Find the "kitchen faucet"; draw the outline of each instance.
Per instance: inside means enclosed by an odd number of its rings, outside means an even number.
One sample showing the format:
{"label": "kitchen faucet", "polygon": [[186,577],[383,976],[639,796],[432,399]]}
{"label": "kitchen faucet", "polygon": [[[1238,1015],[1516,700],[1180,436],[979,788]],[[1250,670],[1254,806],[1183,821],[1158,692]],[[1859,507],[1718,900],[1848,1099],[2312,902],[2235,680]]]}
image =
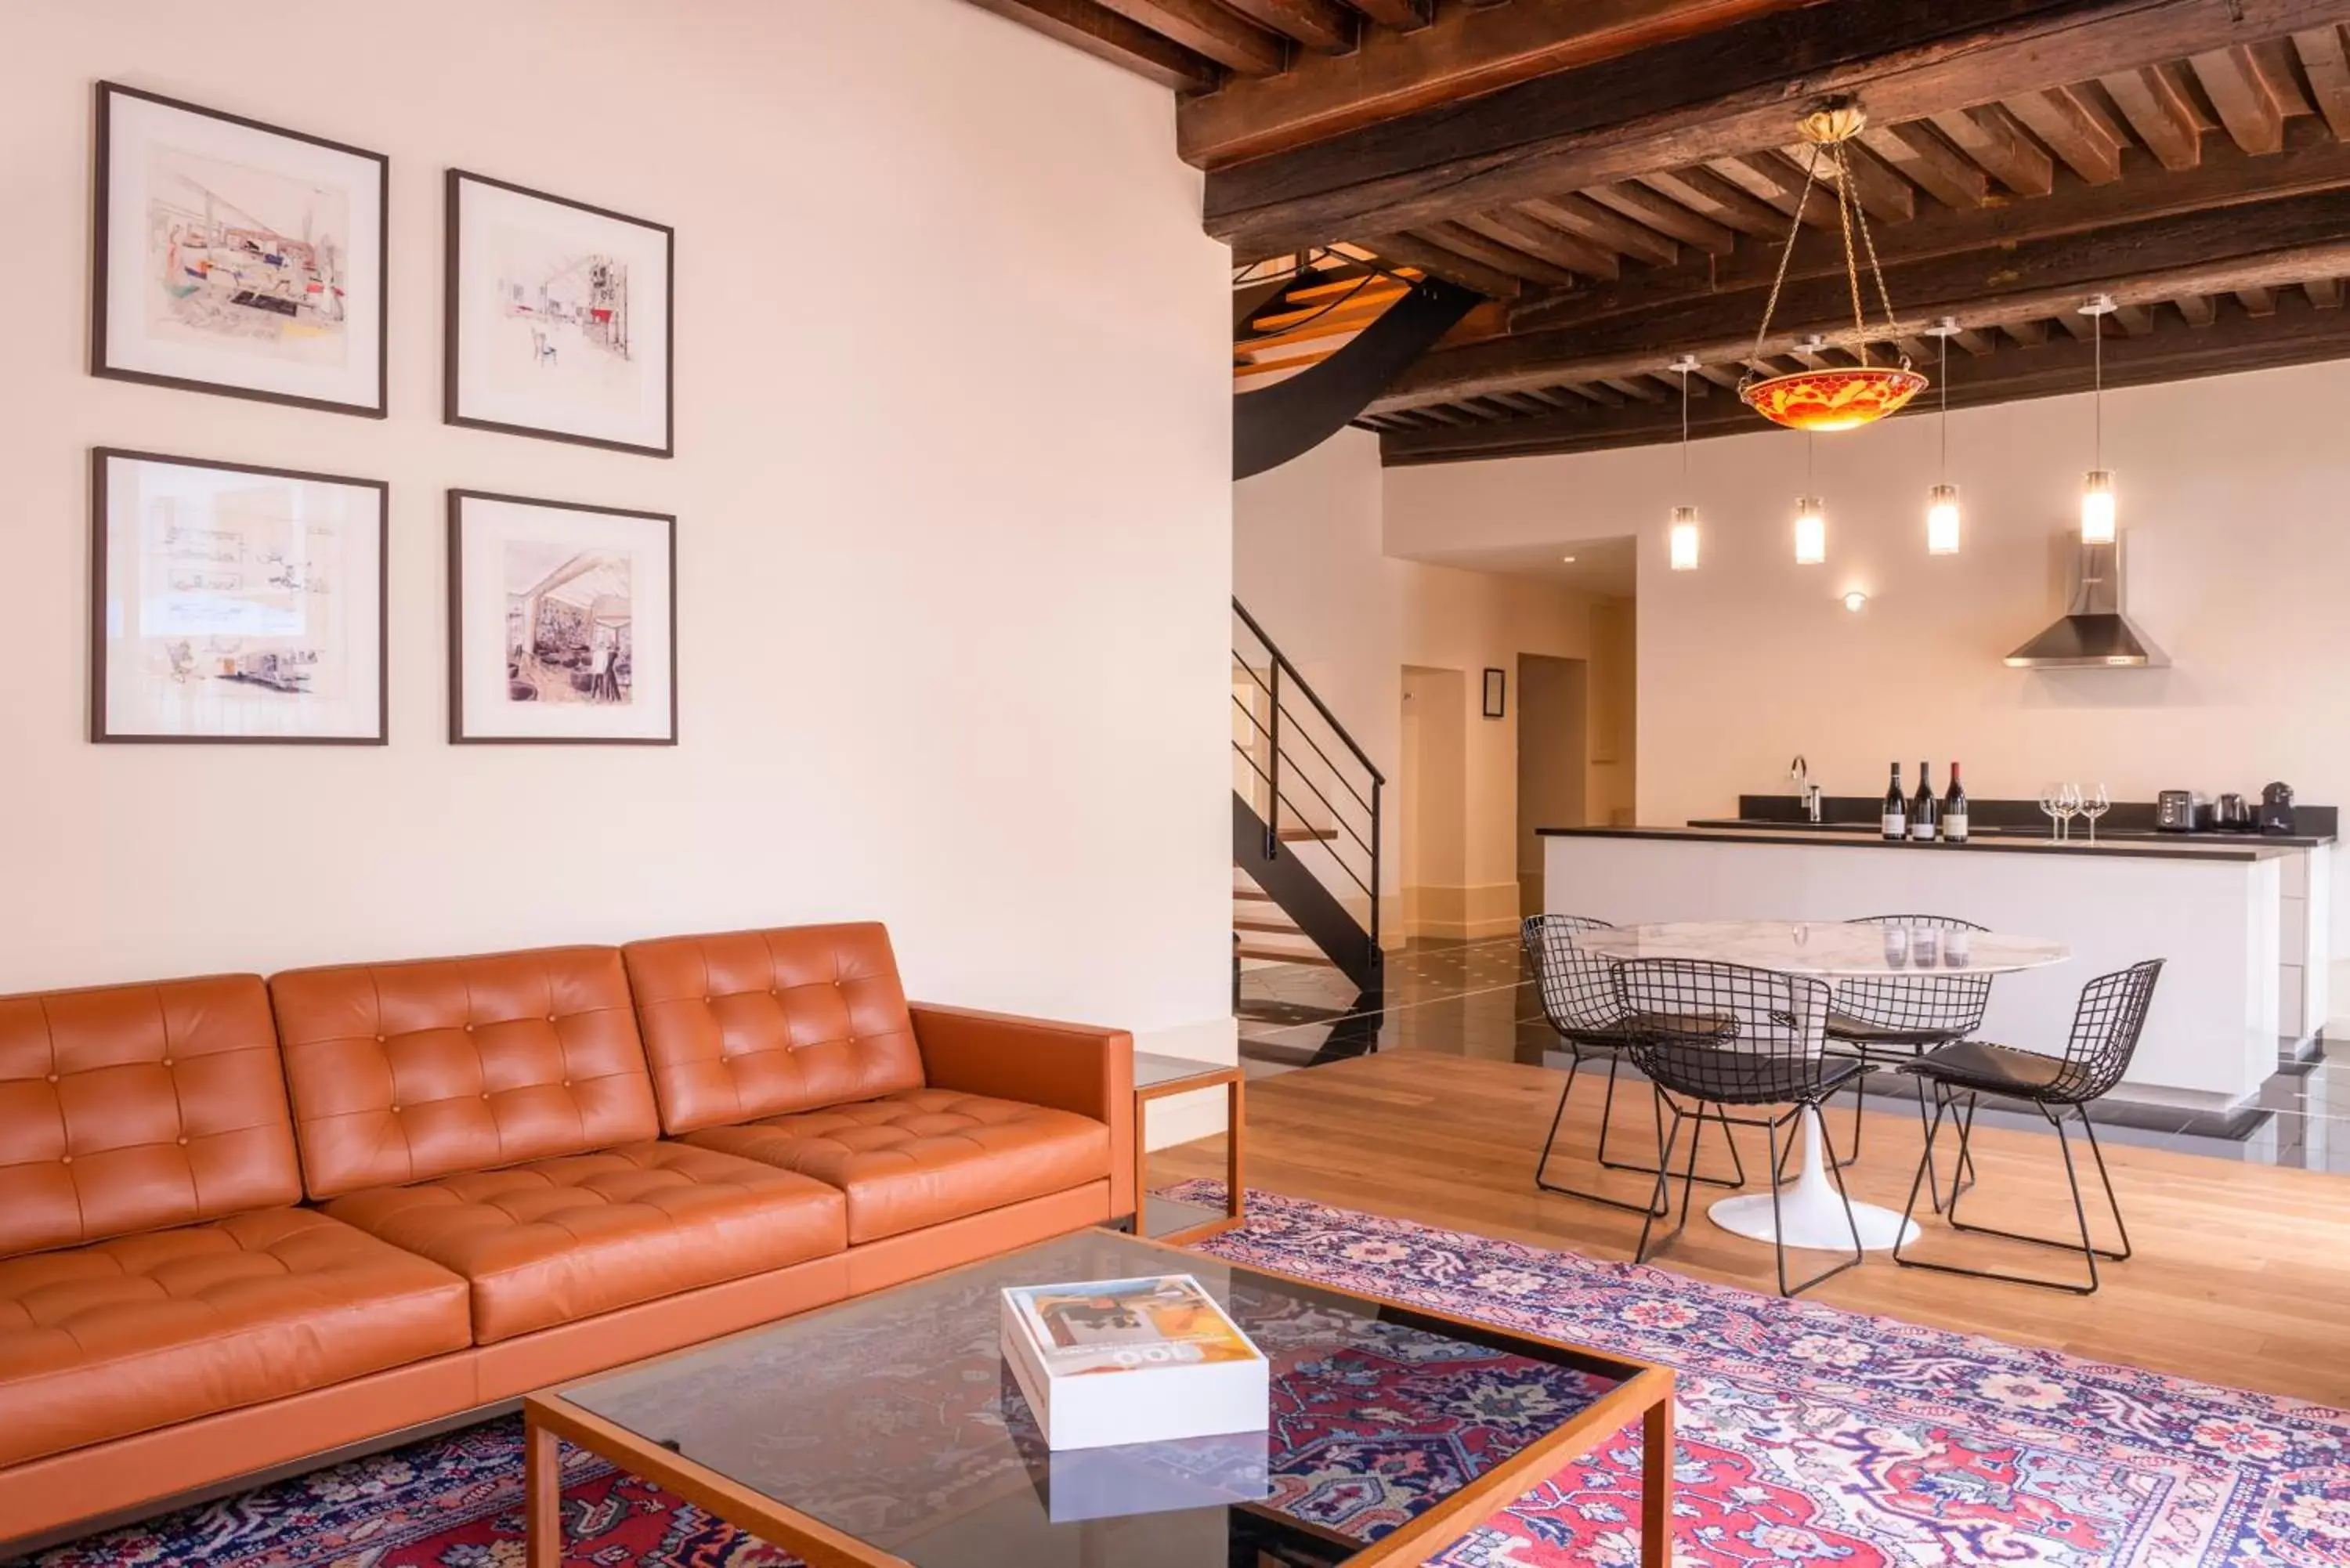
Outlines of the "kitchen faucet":
{"label": "kitchen faucet", "polygon": [[1807,759],[1801,753],[1792,759],[1788,775],[1797,785],[1801,794],[1807,820],[1814,825],[1823,822],[1823,802],[1821,786],[1811,782]]}

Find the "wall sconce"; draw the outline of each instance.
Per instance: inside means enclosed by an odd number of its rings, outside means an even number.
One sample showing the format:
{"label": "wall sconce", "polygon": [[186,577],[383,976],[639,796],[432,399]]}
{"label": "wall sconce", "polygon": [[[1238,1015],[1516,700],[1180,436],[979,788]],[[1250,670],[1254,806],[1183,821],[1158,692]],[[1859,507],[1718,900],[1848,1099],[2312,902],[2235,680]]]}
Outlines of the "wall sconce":
{"label": "wall sconce", "polygon": [[1868,601],[1867,596],[1861,590],[1855,589],[1846,592],[1842,597],[1842,603],[1847,611],[1857,614],[1865,608]]}

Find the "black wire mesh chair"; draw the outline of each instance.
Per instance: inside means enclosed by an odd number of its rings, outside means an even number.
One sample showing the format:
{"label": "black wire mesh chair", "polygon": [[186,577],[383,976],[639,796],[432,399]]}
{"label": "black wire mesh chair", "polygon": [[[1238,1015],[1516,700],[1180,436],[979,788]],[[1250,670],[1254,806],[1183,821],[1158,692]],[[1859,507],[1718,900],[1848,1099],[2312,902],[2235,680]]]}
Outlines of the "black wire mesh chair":
{"label": "black wire mesh chair", "polygon": [[[1968,1038],[1980,1029],[1991,996],[1992,975],[1942,971],[1901,978],[1847,981],[1837,985],[1825,1028],[1830,1048],[1858,1059],[1867,1071],[1911,1064],[1930,1050]],[[1881,915],[1856,919],[1847,924],[1882,928],[1926,928],[1940,933],[1986,931],[1987,927],[1952,916]],[[1865,1076],[1856,1088],[1850,1150],[1839,1161],[1847,1166],[1861,1156]],[[1921,1132],[1931,1127],[1931,1097],[1924,1078],[1917,1081],[1917,1099]],[[1937,1213],[1943,1205],[1938,1186],[1929,1185],[1929,1198]],[[1970,1179],[1971,1167],[1962,1168],[1954,1180]]]}
{"label": "black wire mesh chair", "polygon": [[[1641,960],[1624,962],[1616,971],[1634,1064],[1655,1084],[1660,1158],[1656,1199],[1644,1224],[1636,1262],[1651,1256],[1650,1235],[1667,1198],[1667,1178],[1682,1124],[1692,1116],[1681,1100],[1714,1105],[1724,1126],[1760,1127],[1768,1133],[1776,1270],[1781,1294],[1793,1296],[1862,1262],[1864,1253],[1841,1174],[1831,1157],[1825,1162],[1843,1200],[1853,1240],[1853,1254],[1799,1284],[1788,1282],[1781,1204],[1780,1136],[1863,1072],[1857,1059],[1826,1054],[1825,1029],[1832,992],[1824,980],[1710,961]],[[1693,1181],[1685,1176],[1679,1218],[1652,1250],[1659,1251],[1679,1237],[1687,1224]],[[1730,1106],[1772,1107],[1765,1115],[1741,1118],[1727,1113]],[[1697,1139],[1692,1136],[1689,1168],[1693,1177]],[[1662,1122],[1667,1108],[1674,1115],[1669,1134]]]}
{"label": "black wire mesh chair", "polygon": [[[1545,1018],[1570,1056],[1570,1067],[1534,1175],[1537,1189],[1635,1212],[1662,1213],[1652,1199],[1635,1203],[1547,1180],[1557,1134],[1582,1066],[1586,1059],[1605,1058],[1608,1068],[1596,1158],[1602,1168],[1655,1177],[1659,1166],[1609,1159],[1607,1150],[1613,1104],[1624,1053],[1631,1044],[1616,981],[1614,961],[1575,948],[1570,938],[1580,932],[1613,929],[1610,922],[1579,915],[1552,914],[1527,918],[1521,924],[1522,945],[1535,973]],[[1742,1161],[1725,1125],[1723,1131],[1733,1165],[1733,1177],[1699,1176],[1700,1184],[1734,1188],[1745,1184]]]}
{"label": "black wire mesh chair", "polygon": [[[1903,1266],[2087,1294],[2099,1289],[2098,1260],[2126,1261],[2132,1255],[2126,1228],[2086,1106],[2110,1091],[2126,1073],[2138,1044],[2164,961],[2152,959],[2092,981],[2083,989],[2064,1055],[2057,1056],[1970,1040],[1936,1049],[1903,1070],[1932,1081],[1937,1108],[1905,1212],[1904,1235],[1920,1188],[1932,1179],[1934,1146],[1947,1112],[1959,1131],[1960,1171],[1964,1171],[1979,1096],[1986,1094],[2032,1104],[2057,1132],[2080,1235],[2078,1241],[2032,1235],[1963,1222],[1959,1217],[1959,1199],[1975,1184],[1954,1184],[1944,1217],[1955,1230],[2081,1253],[2086,1267],[2086,1282],[2001,1272],[1904,1257],[1898,1243],[1893,1257]],[[2076,1118],[2087,1141],[2119,1239],[2118,1250],[2098,1248],[2093,1240],[2065,1122]],[[1966,1100],[1963,1114],[1953,1109],[1960,1095]]]}

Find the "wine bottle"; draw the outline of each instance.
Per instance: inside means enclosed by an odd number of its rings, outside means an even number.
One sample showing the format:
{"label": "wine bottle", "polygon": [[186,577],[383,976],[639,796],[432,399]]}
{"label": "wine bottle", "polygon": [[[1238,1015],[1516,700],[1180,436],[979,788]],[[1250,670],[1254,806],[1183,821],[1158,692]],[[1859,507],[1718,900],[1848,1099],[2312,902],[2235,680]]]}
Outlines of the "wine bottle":
{"label": "wine bottle", "polygon": [[1908,802],[1903,789],[1900,767],[1898,762],[1891,765],[1890,782],[1883,801],[1881,832],[1887,840],[1901,840],[1908,836]]}
{"label": "wine bottle", "polygon": [[1943,840],[1948,843],[1961,844],[1968,840],[1968,800],[1960,778],[1960,763],[1954,760],[1950,765],[1950,777],[1942,809],[1941,830]]}
{"label": "wine bottle", "polygon": [[1918,791],[1909,807],[1908,832],[1911,842],[1930,843],[1936,839],[1939,817],[1939,802],[1930,784],[1928,763],[1921,761]]}

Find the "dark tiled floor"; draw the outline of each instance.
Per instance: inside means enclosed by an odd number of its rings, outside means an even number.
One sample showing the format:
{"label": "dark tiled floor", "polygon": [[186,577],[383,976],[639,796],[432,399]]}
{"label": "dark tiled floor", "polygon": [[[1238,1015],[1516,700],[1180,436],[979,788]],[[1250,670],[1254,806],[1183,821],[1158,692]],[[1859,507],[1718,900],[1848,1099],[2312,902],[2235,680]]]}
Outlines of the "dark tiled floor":
{"label": "dark tiled floor", "polygon": [[[1514,937],[1467,942],[1419,940],[1389,957],[1386,991],[1379,998],[1360,993],[1336,971],[1317,966],[1274,965],[1245,970],[1241,984],[1242,1055],[1252,1075],[1298,1070],[1373,1051],[1407,1050],[1565,1066]],[[2256,1113],[2230,1117],[2226,1137],[2212,1136],[2212,1120],[2184,1110],[2111,1104],[2097,1116],[2099,1138],[2237,1161],[2350,1173],[2350,1052],[2337,1047],[2335,1055],[2272,1077],[2256,1098]],[[1985,1103],[1977,1125],[2046,1130],[2047,1123],[2032,1109],[2000,1110]],[[1880,1074],[1871,1086],[1874,1109],[1898,1109],[1891,1096],[1910,1094],[1909,1080]]]}

